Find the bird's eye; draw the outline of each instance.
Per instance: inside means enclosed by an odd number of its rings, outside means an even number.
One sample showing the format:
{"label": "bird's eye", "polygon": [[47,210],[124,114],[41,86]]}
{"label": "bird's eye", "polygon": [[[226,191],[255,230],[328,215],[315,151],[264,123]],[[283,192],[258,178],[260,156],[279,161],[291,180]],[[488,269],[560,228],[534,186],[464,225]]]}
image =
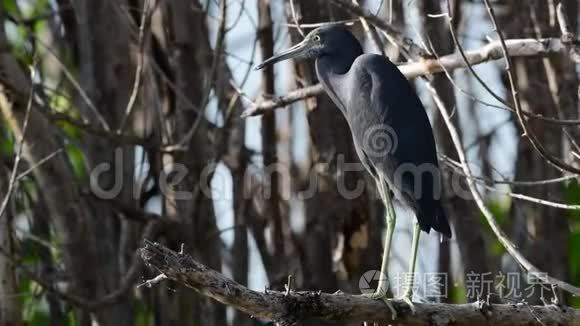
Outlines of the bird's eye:
{"label": "bird's eye", "polygon": [[321,39],[319,35],[315,35],[314,37],[314,41],[315,41],[319,42]]}

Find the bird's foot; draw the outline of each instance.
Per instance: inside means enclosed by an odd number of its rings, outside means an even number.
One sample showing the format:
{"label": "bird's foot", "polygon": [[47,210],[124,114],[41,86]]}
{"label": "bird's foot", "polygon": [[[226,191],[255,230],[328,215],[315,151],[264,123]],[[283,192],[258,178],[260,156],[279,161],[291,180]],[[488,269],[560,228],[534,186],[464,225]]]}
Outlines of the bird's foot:
{"label": "bird's foot", "polygon": [[416,314],[416,310],[414,305],[412,301],[412,293],[406,293],[399,299],[405,302],[408,305],[411,312],[414,316]]}
{"label": "bird's foot", "polygon": [[394,320],[396,319],[398,314],[394,306],[392,301],[393,299],[387,297],[387,291],[383,289],[384,290],[377,289],[377,291],[373,293],[367,293],[363,294],[363,296],[374,300],[379,300],[383,301],[390,311],[392,315],[392,319]]}

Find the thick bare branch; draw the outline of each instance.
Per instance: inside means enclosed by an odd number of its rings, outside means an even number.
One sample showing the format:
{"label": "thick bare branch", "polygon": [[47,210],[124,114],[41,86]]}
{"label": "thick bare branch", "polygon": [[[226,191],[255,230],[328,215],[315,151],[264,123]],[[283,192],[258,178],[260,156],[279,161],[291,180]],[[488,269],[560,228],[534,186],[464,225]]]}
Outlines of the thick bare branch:
{"label": "thick bare branch", "polygon": [[[543,39],[516,39],[506,40],[506,45],[511,57],[530,57],[545,56],[551,54],[567,51],[567,47],[559,38],[545,38]],[[398,67],[405,76],[410,79],[441,72],[445,70],[450,71],[461,68],[466,68],[467,64],[459,53],[449,54],[438,59],[421,59],[420,61],[402,65]],[[284,96],[278,97],[260,102],[252,106],[241,115],[244,117],[258,115],[271,110],[283,107],[306,98],[312,97],[321,94],[323,90],[321,85],[317,84],[290,92]],[[464,52],[470,64],[474,65],[503,58],[502,50],[500,41],[494,41],[478,49]]]}
{"label": "thick bare branch", "polygon": [[[359,295],[351,295],[339,293],[331,294],[310,291],[290,292],[266,291],[264,293],[251,290],[194,260],[191,256],[173,251],[160,244],[147,241],[141,252],[141,257],[149,267],[169,279],[191,288],[206,296],[245,312],[257,318],[272,320],[281,325],[295,325],[306,319],[393,322],[390,312],[381,301],[369,299]],[[555,306],[530,306],[523,304],[488,305],[484,302],[457,305],[434,303],[415,303],[416,313],[411,314],[406,304],[395,300],[394,304],[400,312],[397,323],[411,326],[416,325],[468,325],[472,326],[485,325],[530,325],[534,324],[551,325],[577,325],[580,321],[580,310]]]}

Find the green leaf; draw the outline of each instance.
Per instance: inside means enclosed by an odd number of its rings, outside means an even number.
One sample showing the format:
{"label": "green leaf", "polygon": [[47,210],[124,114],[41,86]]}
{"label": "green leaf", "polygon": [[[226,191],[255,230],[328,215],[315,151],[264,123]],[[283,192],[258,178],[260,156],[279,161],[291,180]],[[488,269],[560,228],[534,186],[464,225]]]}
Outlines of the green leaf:
{"label": "green leaf", "polygon": [[3,3],[4,10],[9,14],[15,16],[20,16],[19,8],[18,8],[16,0],[4,0]]}
{"label": "green leaf", "polygon": [[77,147],[73,145],[66,145],[66,152],[72,165],[74,171],[76,176],[81,178],[86,176],[87,174],[85,167],[85,160],[83,152]]}
{"label": "green leaf", "polygon": [[[580,185],[577,179],[572,179],[566,187],[565,192],[565,196],[567,204],[576,205],[580,205]],[[574,222],[580,223],[580,210],[567,210],[569,217],[573,219],[573,223]]]}
{"label": "green leaf", "polygon": [[147,309],[147,307],[142,301],[138,301],[136,305],[136,318],[135,325],[138,326],[146,326],[153,325],[154,321],[153,316],[151,309]]}
{"label": "green leaf", "polygon": [[449,295],[451,299],[451,302],[456,303],[466,303],[467,301],[467,296],[464,285],[465,284],[457,282],[459,283],[453,283],[455,284],[450,283],[451,287],[450,288]]}
{"label": "green leaf", "polygon": [[[486,205],[499,225],[503,227],[507,224],[509,215],[509,205],[504,202],[495,200],[491,200],[486,203]],[[480,216],[481,222],[485,226],[481,229],[487,234],[490,241],[489,245],[487,249],[490,255],[497,257],[503,256],[506,252],[504,247],[498,239],[493,234],[489,227],[486,219],[484,215],[480,211]]]}

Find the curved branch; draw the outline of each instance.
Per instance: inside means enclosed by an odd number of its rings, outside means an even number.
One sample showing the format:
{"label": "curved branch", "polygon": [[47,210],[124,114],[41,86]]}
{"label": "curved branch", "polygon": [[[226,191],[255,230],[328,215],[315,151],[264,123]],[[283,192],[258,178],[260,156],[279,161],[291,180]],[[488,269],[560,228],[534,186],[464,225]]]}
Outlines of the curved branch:
{"label": "curved branch", "polygon": [[[399,70],[409,79],[462,68],[468,68],[472,65],[475,65],[503,58],[502,47],[500,41],[495,41],[477,49],[448,55],[437,58],[422,59],[419,61],[398,66]],[[567,50],[567,46],[559,38],[546,38],[542,39],[516,39],[506,40],[506,45],[509,50],[510,57],[530,57],[545,56],[550,54],[561,53]],[[317,84],[290,92],[286,95],[252,104],[247,110],[242,113],[242,117],[260,115],[268,111],[284,107],[295,102],[322,94],[323,90],[321,84]],[[563,120],[545,117],[541,115],[523,111],[522,113],[527,117],[541,120],[547,123],[563,125],[576,125],[580,124],[580,120]]]}
{"label": "curved branch", "polygon": [[499,28],[493,8],[489,0],[484,0],[485,5],[495,30],[498,35],[506,65],[506,69],[517,116],[525,135],[529,140],[535,150],[549,163],[558,169],[567,171],[576,174],[580,174],[580,169],[567,163],[563,160],[549,153],[538,139],[533,131],[528,126],[521,107],[519,95],[516,84],[516,77],[512,70],[512,62],[507,43],[503,36],[501,31]]}
{"label": "curved branch", "polygon": [[333,3],[356,16],[362,18],[376,26],[384,32],[389,40],[395,45],[399,47],[412,58],[423,57],[427,54],[422,48],[415,44],[412,40],[377,16],[367,9],[360,6],[350,0],[332,0]]}
{"label": "curved branch", "polygon": [[519,252],[515,245],[507,236],[503,231],[491,212],[487,207],[477,188],[471,169],[466,159],[466,155],[458,133],[442,101],[437,92],[430,82],[425,84],[431,95],[446,125],[458,155],[461,165],[466,177],[467,184],[479,209],[486,219],[492,230],[500,242],[507,251],[526,272],[535,274],[544,282],[557,285],[560,288],[577,296],[580,295],[580,288],[573,285],[550,276],[541,271]]}
{"label": "curved branch", "polygon": [[[164,279],[169,279],[191,288],[206,296],[245,312],[257,318],[272,320],[281,325],[295,325],[302,321],[310,319],[352,321],[393,322],[390,312],[381,301],[369,299],[359,295],[351,295],[340,293],[330,294],[310,291],[288,292],[269,291],[261,292],[253,291],[194,260],[191,256],[170,250],[161,244],[145,241],[145,245],[141,250],[141,257],[150,268],[160,273],[153,281],[143,283],[150,286]],[[484,302],[468,304],[415,303],[416,313],[411,315],[407,305],[396,299],[394,303],[400,313],[396,323],[412,326],[421,325],[467,325],[471,326],[488,325],[504,326],[511,325],[551,324],[571,325],[580,320],[580,310],[555,306],[532,306],[521,304],[490,305]]]}

